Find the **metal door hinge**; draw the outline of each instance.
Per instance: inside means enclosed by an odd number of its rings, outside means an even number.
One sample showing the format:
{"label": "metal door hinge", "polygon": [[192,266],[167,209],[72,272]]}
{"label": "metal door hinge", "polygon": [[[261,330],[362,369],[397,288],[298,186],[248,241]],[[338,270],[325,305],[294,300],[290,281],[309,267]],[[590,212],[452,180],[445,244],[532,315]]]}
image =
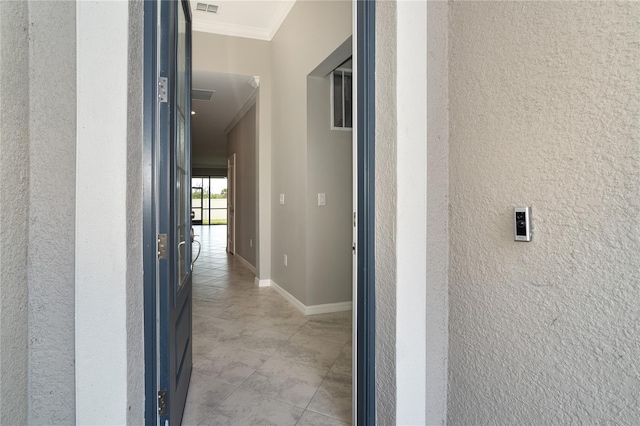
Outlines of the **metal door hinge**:
{"label": "metal door hinge", "polygon": [[166,77],[159,77],[158,82],[158,98],[159,102],[163,103],[164,102],[168,102],[168,78]]}
{"label": "metal door hinge", "polygon": [[353,227],[356,227],[357,213],[355,212],[353,212]]}
{"label": "metal door hinge", "polygon": [[159,234],[157,240],[158,259],[167,259],[167,234]]}
{"label": "metal door hinge", "polygon": [[167,391],[162,390],[158,392],[158,411],[159,415],[167,415],[168,413],[167,395]]}

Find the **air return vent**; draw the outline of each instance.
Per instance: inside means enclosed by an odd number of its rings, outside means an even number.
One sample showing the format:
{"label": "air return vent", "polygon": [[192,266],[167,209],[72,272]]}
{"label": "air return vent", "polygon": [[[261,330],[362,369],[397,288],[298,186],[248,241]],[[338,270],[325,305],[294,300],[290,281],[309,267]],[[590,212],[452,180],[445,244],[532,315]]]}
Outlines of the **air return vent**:
{"label": "air return vent", "polygon": [[192,101],[193,100],[211,101],[215,92],[216,91],[208,90],[204,90],[194,89],[191,92]]}
{"label": "air return vent", "polygon": [[209,12],[217,14],[218,12],[218,5],[209,4],[203,3],[198,2],[196,6],[196,10]]}

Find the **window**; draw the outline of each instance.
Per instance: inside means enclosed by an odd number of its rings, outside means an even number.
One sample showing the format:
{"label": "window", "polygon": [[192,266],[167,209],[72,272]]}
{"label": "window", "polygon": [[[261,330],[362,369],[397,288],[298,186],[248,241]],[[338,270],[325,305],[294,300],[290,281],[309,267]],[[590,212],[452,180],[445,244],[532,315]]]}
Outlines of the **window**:
{"label": "window", "polygon": [[352,129],[352,70],[342,68],[338,68],[332,72],[331,81],[331,104],[332,108],[331,119],[331,129]]}

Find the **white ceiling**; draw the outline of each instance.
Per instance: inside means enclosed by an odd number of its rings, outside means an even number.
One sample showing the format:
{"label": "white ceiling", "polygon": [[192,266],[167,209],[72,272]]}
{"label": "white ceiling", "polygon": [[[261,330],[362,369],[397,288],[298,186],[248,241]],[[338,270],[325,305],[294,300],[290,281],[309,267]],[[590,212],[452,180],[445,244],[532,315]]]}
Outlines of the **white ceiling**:
{"label": "white ceiling", "polygon": [[195,114],[191,115],[192,135],[192,161],[193,167],[226,167],[227,151],[225,131],[234,118],[249,99],[255,90],[251,83],[253,76],[218,73],[194,70],[192,74],[192,90],[215,90],[212,101],[192,100],[192,110]]}
{"label": "white ceiling", "polygon": [[[198,1],[190,0],[192,12],[192,20],[193,30],[218,34],[266,40],[271,40],[295,3],[295,0],[224,0],[218,1],[210,0]],[[203,11],[198,11],[196,7],[198,3],[218,6],[218,12],[214,13]]]}

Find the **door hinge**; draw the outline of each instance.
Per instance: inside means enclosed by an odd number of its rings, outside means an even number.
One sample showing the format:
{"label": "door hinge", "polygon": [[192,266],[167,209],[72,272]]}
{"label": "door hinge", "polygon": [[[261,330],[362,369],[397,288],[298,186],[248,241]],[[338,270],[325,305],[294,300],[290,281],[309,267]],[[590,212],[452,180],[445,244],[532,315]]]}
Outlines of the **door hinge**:
{"label": "door hinge", "polygon": [[158,82],[158,99],[160,103],[168,102],[168,78],[166,77],[159,77]]}
{"label": "door hinge", "polygon": [[167,415],[168,413],[167,395],[167,391],[161,390],[162,391],[158,391],[158,411],[159,415]]}
{"label": "door hinge", "polygon": [[157,242],[158,258],[161,259],[167,259],[167,234],[159,234],[157,238]]}
{"label": "door hinge", "polygon": [[352,251],[355,255],[356,249],[356,243],[353,243],[352,246]]}
{"label": "door hinge", "polygon": [[353,227],[356,227],[357,213],[355,212],[353,212]]}

